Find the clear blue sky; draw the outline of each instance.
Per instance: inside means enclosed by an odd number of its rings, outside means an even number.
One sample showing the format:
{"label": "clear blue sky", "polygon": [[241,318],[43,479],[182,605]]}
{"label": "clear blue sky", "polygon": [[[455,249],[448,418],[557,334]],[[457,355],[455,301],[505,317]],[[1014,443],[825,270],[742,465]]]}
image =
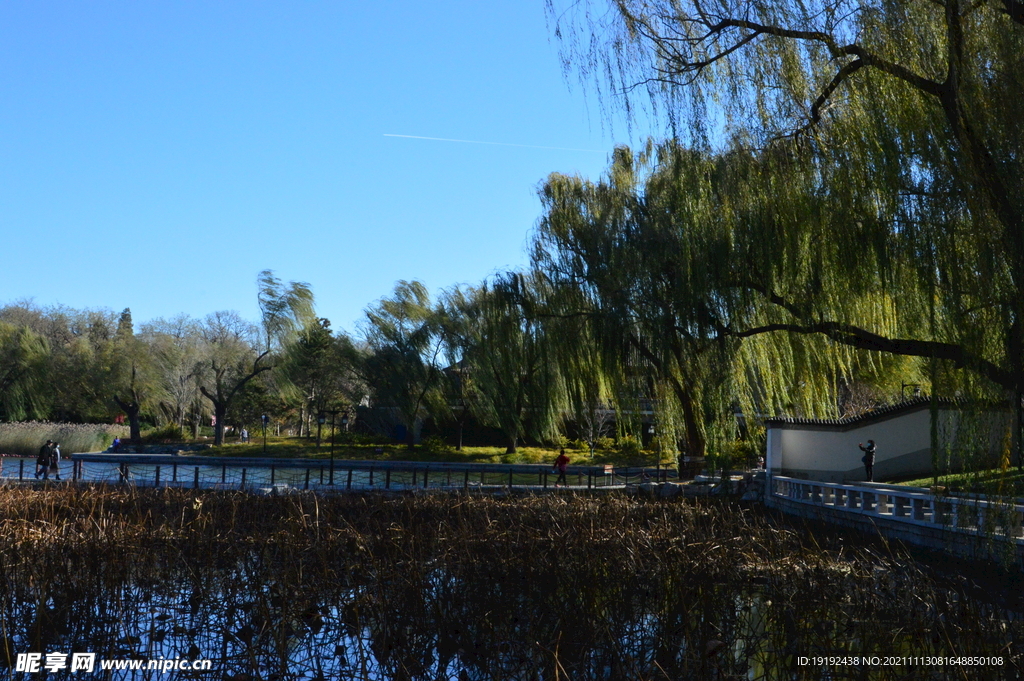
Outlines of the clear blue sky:
{"label": "clear blue sky", "polygon": [[[256,319],[255,275],[268,267],[283,279],[310,282],[321,314],[351,332],[368,304],[390,292],[398,279],[420,279],[434,292],[456,283],[475,283],[499,269],[524,265],[526,241],[541,212],[535,187],[551,171],[600,175],[616,142],[629,142],[625,125],[609,126],[594,97],[566,83],[541,0],[406,2],[4,2],[0,8],[0,304],[31,297],[37,304],[132,310],[136,322],[183,313],[199,316],[229,308]],[[573,151],[397,138],[386,133],[591,150]]]}

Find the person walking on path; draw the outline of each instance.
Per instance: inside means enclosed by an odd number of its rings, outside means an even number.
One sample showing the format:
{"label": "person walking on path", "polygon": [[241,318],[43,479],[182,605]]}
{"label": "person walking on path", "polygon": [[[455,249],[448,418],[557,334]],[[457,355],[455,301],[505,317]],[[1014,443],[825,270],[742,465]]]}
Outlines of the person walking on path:
{"label": "person walking on path", "polygon": [[873,481],[873,467],[876,451],[876,446],[874,441],[869,439],[866,447],[861,443],[857,446],[864,452],[864,456],[862,458],[865,468],[866,481]]}
{"label": "person walking on path", "polygon": [[564,448],[559,450],[561,451],[554,463],[554,468],[560,473],[554,486],[557,487],[561,484],[567,484],[566,477],[566,469],[569,462],[569,458],[565,453]]}
{"label": "person walking on path", "polygon": [[42,474],[44,480],[47,479],[46,475],[48,471],[52,446],[52,440],[47,440],[45,444],[41,446],[37,457],[36,468],[34,476],[37,480]]}
{"label": "person walking on path", "polygon": [[61,480],[59,466],[61,459],[61,454],[59,448],[59,443],[54,442],[50,456],[49,465],[50,471],[54,473],[57,481]]}

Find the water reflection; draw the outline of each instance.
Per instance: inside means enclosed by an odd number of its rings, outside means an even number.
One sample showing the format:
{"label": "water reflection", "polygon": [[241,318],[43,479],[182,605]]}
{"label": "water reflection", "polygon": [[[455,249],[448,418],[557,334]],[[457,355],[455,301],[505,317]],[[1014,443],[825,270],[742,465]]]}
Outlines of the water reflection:
{"label": "water reflection", "polygon": [[[271,499],[171,491],[118,497],[116,504],[99,496],[55,498],[67,511],[40,510],[41,517],[7,519],[0,555],[0,629],[3,633],[0,665],[19,652],[88,651],[107,659],[210,658],[213,672],[111,672],[107,678],[497,680],[964,678],[962,668],[800,666],[799,657],[854,656],[1003,655],[1004,665],[986,667],[983,678],[1017,678],[1024,628],[1015,614],[929,583],[914,567],[868,551],[843,558],[804,546],[802,540],[731,507],[640,504],[627,500],[528,499],[517,501],[448,497],[389,499],[373,497]],[[61,671],[46,678],[83,678]]]}

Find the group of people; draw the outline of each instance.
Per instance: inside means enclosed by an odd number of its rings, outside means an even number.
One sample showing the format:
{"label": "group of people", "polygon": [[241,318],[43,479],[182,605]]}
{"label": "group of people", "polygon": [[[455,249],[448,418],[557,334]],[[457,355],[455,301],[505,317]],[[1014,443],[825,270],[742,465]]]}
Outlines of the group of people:
{"label": "group of people", "polygon": [[45,444],[40,448],[36,464],[35,478],[38,479],[48,480],[50,472],[54,472],[56,480],[61,480],[59,466],[61,458],[59,443],[48,439]]}

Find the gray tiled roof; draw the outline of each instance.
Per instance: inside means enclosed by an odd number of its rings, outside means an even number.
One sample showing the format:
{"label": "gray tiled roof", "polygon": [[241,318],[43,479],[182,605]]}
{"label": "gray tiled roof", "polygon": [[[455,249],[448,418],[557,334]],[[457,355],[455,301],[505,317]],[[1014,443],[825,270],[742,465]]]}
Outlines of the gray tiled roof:
{"label": "gray tiled roof", "polygon": [[[880,406],[856,416],[837,419],[819,419],[785,416],[777,416],[764,419],[767,426],[787,424],[800,425],[820,425],[847,426],[878,419],[890,418],[901,414],[916,411],[931,404],[931,396],[921,395],[895,403]],[[936,399],[939,404],[946,407],[966,404],[966,400],[940,397]]]}

